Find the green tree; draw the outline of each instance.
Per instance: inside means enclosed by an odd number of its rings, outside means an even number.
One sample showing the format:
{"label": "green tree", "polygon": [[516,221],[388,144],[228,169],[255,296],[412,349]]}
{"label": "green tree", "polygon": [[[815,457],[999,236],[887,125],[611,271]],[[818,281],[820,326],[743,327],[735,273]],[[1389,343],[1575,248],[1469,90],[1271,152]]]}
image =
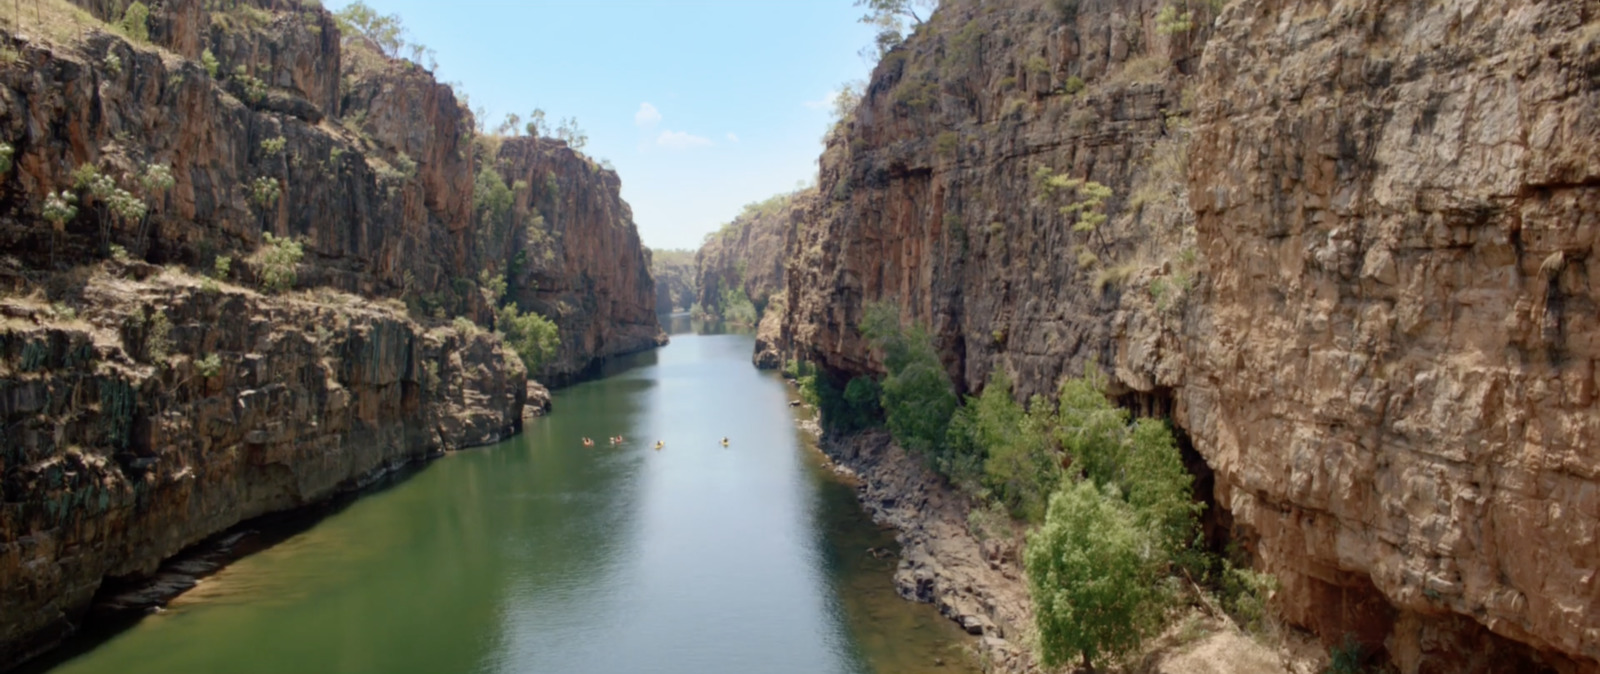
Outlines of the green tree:
{"label": "green tree", "polygon": [[1048,498],[1061,482],[1061,461],[1052,433],[1055,422],[1053,406],[1037,395],[1026,410],[1013,397],[1011,380],[1002,369],[996,367],[980,395],[968,398],[951,423],[950,440],[943,470],[960,484],[971,482],[975,467],[981,466],[983,485],[1006,505],[1014,516],[1032,522],[1040,521],[1044,516]]}
{"label": "green tree", "polygon": [[499,309],[497,327],[503,338],[519,356],[530,373],[535,372],[556,353],[560,345],[559,329],[555,323],[536,313],[521,313],[513,303]]}
{"label": "green tree", "polygon": [[136,0],[125,9],[120,25],[124,33],[131,39],[137,42],[149,42],[149,23],[150,11],[148,6],[143,2]]}
{"label": "green tree", "polygon": [[1034,606],[1040,653],[1046,666],[1058,667],[1079,656],[1090,671],[1105,658],[1117,658],[1135,650],[1145,638],[1159,628],[1167,597],[1159,582],[1161,568],[1150,535],[1140,527],[1137,515],[1111,484],[1102,488],[1084,479],[1051,496],[1045,523],[1029,537],[1024,560]]}
{"label": "green tree", "polygon": [[529,114],[526,126],[526,131],[529,137],[536,138],[544,137],[548,135],[550,131],[546,118],[546,114],[541,108],[536,108]]}
{"label": "green tree", "polygon": [[930,15],[938,8],[939,0],[856,0],[855,6],[866,8],[867,12],[860,18],[860,22],[874,27],[877,31],[871,51],[875,51],[875,58],[880,59],[889,51],[903,42],[906,31],[905,20],[910,18],[913,30],[924,23],[923,13]]}
{"label": "green tree", "polygon": [[555,131],[555,137],[565,142],[574,150],[581,151],[586,145],[588,138],[586,133],[580,128],[576,119],[569,117],[561,120]]}
{"label": "green tree", "polygon": [[297,266],[304,254],[303,246],[299,241],[289,237],[279,238],[270,233],[263,233],[264,244],[260,251],[261,275],[262,288],[270,293],[279,293],[293,288],[297,281]]}
{"label": "green tree", "polygon": [[335,19],[342,34],[363,36],[373,41],[384,54],[392,58],[397,58],[406,43],[403,23],[397,14],[382,15],[364,2],[357,0],[334,14]]}
{"label": "green tree", "polygon": [[921,326],[900,327],[897,309],[886,303],[868,304],[861,328],[862,334],[881,352],[887,373],[882,382],[882,404],[890,432],[902,447],[932,458],[944,449],[948,426],[957,406],[954,388],[932,343],[932,339]]}

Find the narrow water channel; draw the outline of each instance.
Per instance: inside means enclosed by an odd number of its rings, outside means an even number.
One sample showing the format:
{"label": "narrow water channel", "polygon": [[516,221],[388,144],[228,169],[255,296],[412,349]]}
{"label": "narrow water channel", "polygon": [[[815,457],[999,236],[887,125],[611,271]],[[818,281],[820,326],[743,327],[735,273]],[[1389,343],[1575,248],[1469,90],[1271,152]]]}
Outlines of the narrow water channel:
{"label": "narrow water channel", "polygon": [[[678,333],[668,347],[615,362],[608,377],[557,392],[554,416],[532,422],[523,435],[497,446],[450,455],[391,488],[366,496],[279,544],[239,560],[160,612],[50,670],[60,674],[340,672],[383,674],[648,672],[959,673],[971,671],[963,651],[968,639],[930,607],[904,602],[891,589],[892,560],[873,558],[868,549],[893,546],[893,535],[874,526],[796,426],[790,393],[780,378],[750,366],[751,337]],[[612,448],[605,438],[621,434],[627,442]],[[596,438],[596,448],[582,447],[582,437]]]}

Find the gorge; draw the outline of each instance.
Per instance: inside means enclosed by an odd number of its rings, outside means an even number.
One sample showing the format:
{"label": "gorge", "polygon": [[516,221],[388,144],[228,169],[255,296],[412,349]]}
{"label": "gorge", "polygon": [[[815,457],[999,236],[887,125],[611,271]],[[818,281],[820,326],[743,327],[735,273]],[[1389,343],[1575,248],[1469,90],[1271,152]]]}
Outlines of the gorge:
{"label": "gorge", "polygon": [[[954,0],[857,4],[897,11],[937,4],[889,41],[824,138],[815,183],[751,205],[692,252],[645,249],[616,172],[557,137],[486,132],[454,89],[308,2],[165,0],[150,7],[147,42],[113,29],[131,7],[121,0],[53,0],[41,28],[5,31],[0,63],[0,137],[11,150],[0,191],[0,671],[46,651],[69,635],[108,588],[140,581],[181,550],[261,516],[313,505],[408,465],[471,446],[541,453],[548,444],[610,433],[580,425],[612,413],[608,402],[542,427],[552,388],[617,374],[602,385],[667,391],[696,367],[728,367],[724,341],[695,335],[643,383],[607,368],[668,341],[657,316],[679,311],[753,332],[753,363],[812,387],[878,386],[894,375],[882,343],[862,328],[875,310],[924,333],[953,395],[979,396],[998,371],[1016,402],[1058,399],[1064,382],[1103,372],[1104,394],[1135,417],[1166,422],[1194,484],[1205,548],[1273,578],[1272,619],[1371,671],[1600,673],[1600,377],[1594,252],[1600,207],[1600,1]],[[1026,523],[989,535],[987,501],[874,420],[846,429],[824,418],[821,446],[876,519],[899,530],[893,588],[959,624],[990,671],[1043,671],[1024,555]],[[1123,671],[1186,671],[1179,647]],[[738,383],[774,406],[777,375]],[[911,671],[893,659],[821,669]],[[613,401],[659,415],[674,402]],[[551,325],[545,337],[516,328],[532,316]],[[1071,459],[1051,441],[1052,471]],[[1213,612],[1195,579],[1196,612]]]}

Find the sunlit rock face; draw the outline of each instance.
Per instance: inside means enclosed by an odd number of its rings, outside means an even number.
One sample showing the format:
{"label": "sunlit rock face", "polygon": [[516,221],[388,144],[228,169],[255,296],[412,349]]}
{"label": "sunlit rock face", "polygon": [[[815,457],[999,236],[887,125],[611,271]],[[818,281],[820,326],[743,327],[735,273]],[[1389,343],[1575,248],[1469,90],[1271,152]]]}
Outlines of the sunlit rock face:
{"label": "sunlit rock face", "polygon": [[[1600,465],[1595,286],[1588,267],[1600,222],[1600,34],[1593,29],[1597,8],[1578,3],[1452,2],[1427,4],[1235,2],[1179,31],[1159,18],[1161,3],[1080,2],[1070,20],[1045,1],[951,2],[878,66],[854,115],[830,139],[821,164],[821,207],[789,242],[787,308],[779,342],[841,375],[880,369],[856,328],[866,301],[888,300],[931,329],[957,386],[975,388],[993,366],[1006,368],[1023,396],[1048,391],[1092,362],[1112,375],[1113,394],[1143,410],[1170,414],[1214,473],[1217,512],[1231,517],[1233,533],[1283,585],[1276,601],[1286,618],[1338,644],[1348,635],[1386,653],[1404,672],[1596,671],[1600,657],[1600,543]],[[1073,230],[1072,202],[1039,187],[1040,167],[1109,186],[1105,222],[1090,234]]]}
{"label": "sunlit rock face", "polygon": [[[472,118],[451,89],[414,64],[384,57],[362,40],[342,40],[333,17],[314,2],[249,0],[222,7],[196,0],[153,3],[149,44],[135,44],[98,26],[6,37],[11,58],[0,64],[0,138],[14,148],[13,166],[0,183],[0,529],[0,669],[48,647],[75,627],[106,580],[140,578],[182,548],[252,517],[314,503],[410,461],[503,439],[520,429],[530,386],[523,363],[490,330],[494,309],[475,283],[484,271],[505,273],[528,243],[491,237],[474,200],[476,170],[488,159],[474,139]],[[552,140],[505,142],[505,167],[548,176],[561,193],[544,221],[554,260],[511,283],[512,299],[557,321],[563,341],[559,354],[538,375],[567,382],[609,356],[659,344],[653,281],[616,176]],[[86,163],[139,194],[149,206],[148,218],[111,218],[103,201],[85,197],[59,230],[42,215],[47,193],[75,190],[73,170]],[[261,294],[267,233],[303,244],[294,292]],[[159,195],[141,192],[137,179],[151,163],[169,166],[173,185]],[[74,0],[100,20],[122,16],[126,1]],[[212,271],[219,256],[233,261],[226,275]],[[202,285],[201,273],[218,275],[215,288]],[[483,328],[449,322],[458,315]],[[271,199],[251,187],[271,185]]]}

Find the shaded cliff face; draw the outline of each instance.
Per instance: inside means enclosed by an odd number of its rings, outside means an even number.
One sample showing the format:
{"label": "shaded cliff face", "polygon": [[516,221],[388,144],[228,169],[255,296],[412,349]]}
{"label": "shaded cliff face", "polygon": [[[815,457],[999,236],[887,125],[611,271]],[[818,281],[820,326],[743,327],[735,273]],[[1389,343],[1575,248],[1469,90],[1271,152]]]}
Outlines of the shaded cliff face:
{"label": "shaded cliff face", "polygon": [[403,307],[322,290],[270,298],[231,285],[206,293],[192,277],[137,263],[94,268],[70,306],[78,308],[74,318],[38,299],[0,299],[0,420],[8,430],[0,440],[0,587],[0,663],[12,663],[68,634],[106,578],[137,578],[186,547],[249,518],[314,503],[391,468],[444,451],[498,441],[520,430],[526,379],[518,358],[488,334],[421,326],[406,317]]}
{"label": "shaded cliff face", "polygon": [[687,311],[697,300],[696,285],[695,252],[687,250],[656,249],[651,251],[651,268],[656,287],[656,313],[663,314],[678,311]]}
{"label": "shaded cliff face", "polygon": [[656,291],[648,252],[641,245],[630,207],[621,199],[619,176],[556,140],[525,138],[507,139],[500,147],[495,165],[515,193],[507,244],[509,297],[525,310],[533,310],[557,322],[561,333],[561,351],[534,376],[558,386],[590,372],[605,358],[663,345],[667,338],[655,315]]}
{"label": "shaded cliff face", "polygon": [[790,231],[807,218],[816,198],[816,190],[804,190],[747,206],[742,214],[708,237],[695,256],[697,301],[706,313],[717,316],[724,290],[742,288],[757,310],[764,313],[768,304],[785,289],[785,250]]}
{"label": "shaded cliff face", "polygon": [[[1070,21],[1041,1],[946,2],[927,26],[881,62],[857,111],[829,141],[818,184],[827,204],[789,240],[789,303],[778,341],[840,373],[874,372],[880,367],[856,330],[865,301],[894,300],[906,319],[927,323],[958,386],[975,387],[994,365],[1008,369],[1021,396],[1047,392],[1092,362],[1113,373],[1113,393],[1150,411],[1171,413],[1216,474],[1216,503],[1234,517],[1236,535],[1284,585],[1277,598],[1286,617],[1337,644],[1348,634],[1388,653],[1403,671],[1597,670],[1600,590],[1593,580],[1597,510],[1594,288],[1587,265],[1597,232],[1597,37],[1593,3],[1396,6],[1237,2],[1179,32],[1159,29],[1156,3],[1080,3]],[[1039,169],[1106,184],[1105,223],[1086,236],[1060,210],[1080,197],[1035,181]]]}
{"label": "shaded cliff face", "polygon": [[[1109,359],[1119,329],[1111,319],[1125,302],[1141,302],[1144,285],[1184,249],[1189,218],[1177,205],[1183,185],[1181,168],[1151,160],[1182,153],[1176,116],[1183,112],[1184,79],[1174,68],[1193,60],[1187,47],[1201,38],[1163,35],[1153,24],[1160,3],[1084,3],[1070,24],[1046,3],[1017,1],[982,7],[970,2],[947,2],[925,28],[881,61],[853,117],[834,130],[821,161],[819,217],[799,227],[789,246],[790,313],[783,332],[828,368],[853,373],[878,368],[857,330],[866,300],[895,300],[906,316],[930,326],[959,388],[980,383],[998,362],[1011,370],[1020,395],[1052,392],[1061,376],[1081,374],[1085,363]],[[1072,231],[1072,219],[1060,212],[1071,195],[1045,196],[1035,183],[1040,169],[1104,183],[1116,191],[1107,204],[1111,220],[1092,237]],[[1138,187],[1143,206],[1126,207]]]}

